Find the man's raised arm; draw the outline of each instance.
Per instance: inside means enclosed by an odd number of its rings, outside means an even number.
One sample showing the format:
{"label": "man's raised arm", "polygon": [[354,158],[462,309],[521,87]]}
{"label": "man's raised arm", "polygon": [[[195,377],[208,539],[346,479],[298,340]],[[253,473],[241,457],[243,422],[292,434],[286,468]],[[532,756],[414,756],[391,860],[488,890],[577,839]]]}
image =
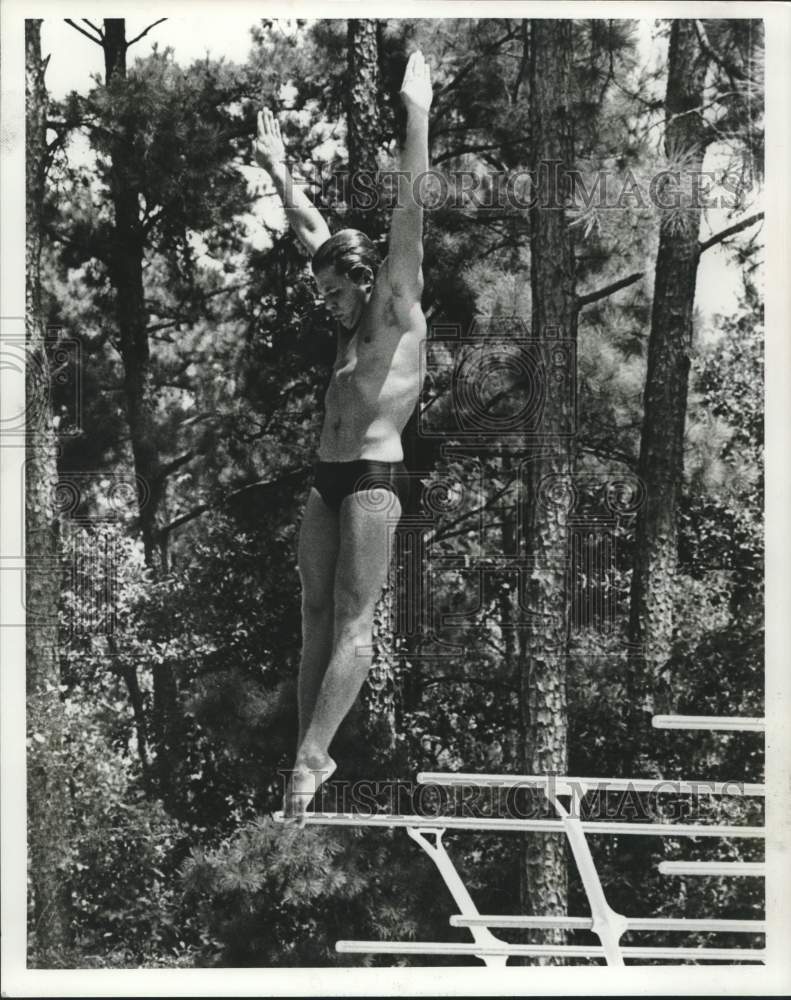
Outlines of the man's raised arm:
{"label": "man's raised arm", "polygon": [[405,142],[400,152],[399,169],[405,176],[399,177],[399,189],[397,202],[392,214],[388,252],[388,279],[395,297],[418,303],[422,292],[423,224],[423,205],[415,199],[414,180],[428,170],[428,114],[432,97],[432,91],[429,68],[419,50],[409,57],[400,94],[406,109],[407,117]]}
{"label": "man's raised arm", "polygon": [[301,190],[296,188],[285,161],[285,149],[278,122],[270,110],[265,108],[258,115],[258,133],[254,149],[256,162],[269,173],[285,209],[288,220],[295,233],[312,257],[318,249],[330,236],[328,226],[318,210]]}

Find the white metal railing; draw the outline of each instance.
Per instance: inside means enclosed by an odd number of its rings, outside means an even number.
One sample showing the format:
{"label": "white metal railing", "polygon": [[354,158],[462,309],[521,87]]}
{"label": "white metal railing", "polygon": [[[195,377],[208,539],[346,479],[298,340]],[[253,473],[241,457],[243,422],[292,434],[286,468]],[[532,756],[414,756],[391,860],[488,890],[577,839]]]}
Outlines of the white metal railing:
{"label": "white metal railing", "polygon": [[[585,835],[677,837],[766,838],[764,827],[668,822],[647,823],[581,820],[560,802],[560,796],[578,800],[594,792],[627,792],[670,794],[765,796],[765,785],[688,780],[597,778],[544,775],[520,775],[420,772],[416,780],[422,785],[516,788],[533,787],[543,790],[558,816],[556,820],[510,817],[373,814],[311,812],[305,817],[308,825],[401,828],[427,853],[438,870],[461,912],[450,917],[451,926],[469,929],[474,943],[435,942],[337,941],[337,952],[475,956],[489,965],[504,965],[510,956],[551,956],[604,959],[608,965],[623,966],[625,959],[664,961],[765,962],[765,952],[761,949],[621,946],[623,933],[675,931],[689,933],[766,933],[765,920],[745,920],[625,917],[608,905]],[[566,834],[591,908],[591,917],[480,915],[441,839],[446,830]],[[491,927],[516,929],[589,930],[599,936],[600,946],[548,944],[510,944],[492,935]],[[764,731],[765,721],[759,718],[684,716],[653,716],[652,723],[655,728],[698,730]],[[659,864],[659,872],[668,875],[712,875],[763,876],[766,872],[765,863],[748,862],[666,861]]]}
{"label": "white metal railing", "polygon": [[[446,850],[442,840],[444,831],[440,829],[425,829],[408,828],[407,833],[428,855],[434,863],[462,914],[471,918],[480,915],[465,885]],[[494,936],[488,928],[477,925],[469,928],[475,942],[487,948],[498,948],[507,943]],[[487,965],[504,966],[508,957],[498,951],[482,950],[474,953]],[[433,842],[428,839],[433,837]]]}
{"label": "white metal railing", "polygon": [[734,862],[712,861],[664,861],[659,864],[658,868],[661,874],[684,876],[724,876],[747,877],[764,877],[766,873],[766,866],[764,862]]}
{"label": "white metal railing", "polygon": [[765,732],[765,719],[761,717],[727,717],[705,716],[665,715],[657,715],[652,718],[653,728],[685,730],[710,730],[754,732]]}
{"label": "white metal railing", "polygon": [[[625,932],[671,932],[700,933],[765,933],[767,923],[762,920],[673,918],[645,918],[623,917],[626,925]],[[502,929],[546,929],[593,930],[593,917],[500,915],[480,914],[471,918],[460,914],[450,916],[450,926],[470,928],[478,926]]]}
{"label": "white metal railing", "polygon": [[[340,940],[336,944],[336,950],[341,953],[362,953],[478,956],[482,953],[496,955],[506,958],[520,956],[559,956],[583,958],[605,958],[605,949],[599,946],[505,944],[483,948],[476,944],[448,942],[413,942]],[[638,947],[621,948],[624,958],[648,960],[735,962],[765,962],[764,950],[693,947]]]}

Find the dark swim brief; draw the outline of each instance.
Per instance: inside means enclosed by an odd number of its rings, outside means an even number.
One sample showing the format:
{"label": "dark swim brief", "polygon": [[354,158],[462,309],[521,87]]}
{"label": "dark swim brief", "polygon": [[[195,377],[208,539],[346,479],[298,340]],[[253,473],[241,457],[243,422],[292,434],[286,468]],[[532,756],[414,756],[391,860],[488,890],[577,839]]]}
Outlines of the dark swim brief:
{"label": "dark swim brief", "polygon": [[318,461],[314,463],[314,485],[327,506],[337,512],[340,508],[342,500],[347,496],[366,490],[383,489],[390,491],[399,498],[402,509],[406,506],[409,489],[408,474],[403,462],[395,463],[371,460],[357,460],[348,462],[330,462]]}

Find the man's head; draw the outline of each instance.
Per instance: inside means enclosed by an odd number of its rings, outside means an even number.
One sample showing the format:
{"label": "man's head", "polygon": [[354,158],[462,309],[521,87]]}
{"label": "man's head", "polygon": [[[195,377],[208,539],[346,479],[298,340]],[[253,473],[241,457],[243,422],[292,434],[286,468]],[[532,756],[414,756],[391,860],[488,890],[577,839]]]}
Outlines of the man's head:
{"label": "man's head", "polygon": [[362,232],[352,229],[344,229],[335,234],[322,244],[312,259],[311,265],[318,288],[330,311],[344,327],[351,329],[355,327],[371,294],[376,274],[381,263],[381,258],[373,242]]}

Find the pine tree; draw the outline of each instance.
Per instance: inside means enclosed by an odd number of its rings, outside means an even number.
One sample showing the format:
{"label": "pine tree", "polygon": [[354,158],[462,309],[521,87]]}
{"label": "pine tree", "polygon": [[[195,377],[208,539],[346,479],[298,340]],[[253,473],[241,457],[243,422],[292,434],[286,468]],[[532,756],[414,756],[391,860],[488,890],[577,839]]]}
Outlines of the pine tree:
{"label": "pine tree", "polygon": [[[526,584],[528,604],[536,624],[522,640],[526,643],[521,652],[521,693],[523,718],[525,774],[567,774],[566,654],[568,603],[566,577],[567,511],[551,497],[546,485],[556,477],[559,482],[568,481],[573,469],[570,443],[561,436],[528,451],[527,516],[525,550],[537,565]],[[536,203],[530,214],[530,277],[532,297],[532,336],[543,343],[576,339],[576,301],[573,235],[559,207],[566,203],[569,192],[565,189],[574,161],[572,130],[572,22],[561,20],[531,22],[530,85],[531,164],[538,181]],[[529,838],[526,849],[523,913],[556,914],[565,912],[568,889],[564,837]],[[567,425],[570,400],[562,388],[548,382],[543,422],[550,434]]]}
{"label": "pine tree", "polygon": [[[742,87],[735,100],[714,77],[714,102],[722,118],[713,128],[701,110],[708,94],[707,81],[713,68],[723,70],[723,58],[712,49],[702,22],[681,18],[671,24],[665,104],[665,151],[670,171],[658,188],[658,200],[670,207],[662,214],[657,254],[638,472],[645,486],[646,502],[639,513],[631,594],[629,636],[636,652],[633,700],[638,714],[647,695],[660,668],[670,655],[674,629],[675,577],[678,558],[678,511],[684,471],[684,440],[691,359],[693,355],[693,315],[697,270],[701,253],[745,224],[734,226],[701,244],[699,240],[702,201],[694,179],[701,174],[706,148],[724,134],[740,138],[749,149],[755,142],[751,115],[744,122],[744,106],[750,102],[750,91]],[[724,58],[724,71],[730,80],[746,81],[745,69],[728,53]],[[673,170],[683,178],[681,199],[668,198]],[[737,43],[743,28],[724,21],[724,41],[734,44],[727,31],[735,31]],[[754,42],[750,34],[747,52],[752,59]]]}
{"label": "pine tree", "polygon": [[46,965],[55,962],[70,940],[68,889],[62,863],[69,850],[64,840],[68,810],[68,776],[63,769],[63,709],[60,699],[60,671],[58,655],[58,616],[60,589],[59,519],[55,503],[57,476],[55,431],[50,398],[51,369],[46,345],[41,299],[40,261],[42,242],[42,214],[47,156],[46,123],[48,101],[44,78],[46,62],[41,59],[40,19],[28,19],[25,23],[26,114],[26,341],[27,351],[26,392],[27,398],[25,490],[26,504],[26,675],[27,681],[29,874],[33,898],[34,963]]}

